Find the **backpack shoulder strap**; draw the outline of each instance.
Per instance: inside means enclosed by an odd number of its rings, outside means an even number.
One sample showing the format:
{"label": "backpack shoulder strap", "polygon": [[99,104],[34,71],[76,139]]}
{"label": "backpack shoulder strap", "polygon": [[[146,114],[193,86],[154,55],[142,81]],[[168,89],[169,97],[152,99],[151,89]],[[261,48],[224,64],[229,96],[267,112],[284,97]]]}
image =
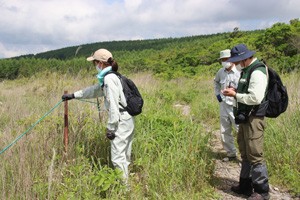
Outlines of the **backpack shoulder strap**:
{"label": "backpack shoulder strap", "polygon": [[[109,71],[107,74],[106,73],[104,77],[109,74],[114,74],[119,78],[123,88],[124,86],[123,85],[122,76],[119,72],[115,71],[111,71],[113,70]],[[119,102],[119,105],[124,109],[120,109],[120,112],[126,111],[125,107]]]}
{"label": "backpack shoulder strap", "polygon": [[[251,75],[257,68],[264,67],[266,68],[266,71],[267,79],[269,79],[268,67],[267,66],[264,62],[260,62],[256,64],[250,69],[249,74],[247,78],[247,83],[249,84],[251,76]],[[249,115],[253,113],[253,112],[257,112],[257,111],[262,104],[265,100],[266,99],[266,95],[268,91],[266,89],[265,94],[265,95],[263,99],[261,104],[257,105],[254,105],[251,110],[249,114]]]}
{"label": "backpack shoulder strap", "polygon": [[103,79],[103,83],[102,88],[104,85],[104,77],[108,75],[109,74],[115,74],[120,80],[122,84],[121,78],[122,76],[119,72],[115,71],[112,71],[112,70],[108,72],[104,75]]}
{"label": "backpack shoulder strap", "polygon": [[109,72],[105,74],[105,76],[109,74],[114,74],[120,78],[121,78],[122,75],[118,72],[116,71],[111,71],[113,70],[109,71]]}
{"label": "backpack shoulder strap", "polygon": [[257,68],[264,67],[266,68],[267,78],[268,76],[268,69],[266,65],[264,63],[260,62],[258,63],[251,68],[249,72],[249,74],[247,78],[247,83],[251,82],[250,81],[251,75],[253,72],[253,71],[257,69]]}

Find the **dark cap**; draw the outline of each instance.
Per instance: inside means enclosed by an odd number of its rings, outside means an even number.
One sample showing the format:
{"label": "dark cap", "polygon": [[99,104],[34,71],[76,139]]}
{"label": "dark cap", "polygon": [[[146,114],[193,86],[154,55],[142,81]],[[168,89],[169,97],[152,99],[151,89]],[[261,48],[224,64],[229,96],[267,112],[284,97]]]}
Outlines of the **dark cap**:
{"label": "dark cap", "polygon": [[244,44],[239,44],[235,46],[231,49],[231,57],[226,61],[229,62],[238,62],[246,59],[253,56],[255,53],[255,51],[252,51],[248,50],[247,46]]}

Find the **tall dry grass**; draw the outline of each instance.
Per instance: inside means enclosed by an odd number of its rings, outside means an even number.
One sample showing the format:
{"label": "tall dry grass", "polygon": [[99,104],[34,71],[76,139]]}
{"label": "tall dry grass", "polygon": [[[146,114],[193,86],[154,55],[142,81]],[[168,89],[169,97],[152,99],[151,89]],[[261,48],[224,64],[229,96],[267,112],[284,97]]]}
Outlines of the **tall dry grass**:
{"label": "tall dry grass", "polygon": [[[68,153],[64,155],[63,138],[63,108],[62,104],[21,139],[4,153],[0,155],[1,160],[0,177],[1,199],[97,199],[101,198],[114,199],[189,199],[218,198],[214,191],[214,184],[212,177],[214,167],[213,156],[208,145],[211,135],[210,130],[218,129],[219,125],[218,114],[218,104],[214,97],[212,77],[198,77],[193,79],[181,78],[169,81],[161,80],[147,73],[143,73],[130,76],[139,87],[145,101],[145,106],[142,114],[136,117],[136,129],[133,147],[133,161],[130,167],[131,173],[130,177],[131,191],[126,193],[116,181],[118,174],[109,169],[110,163],[110,146],[104,135],[106,111],[101,111],[99,116],[96,104],[73,100],[69,102],[69,140]],[[0,82],[0,147],[6,146],[60,101],[64,90],[72,92],[98,82],[94,76],[87,77],[45,73],[39,76],[11,81]],[[266,157],[272,184],[279,184],[289,189],[295,193],[299,191],[299,130],[299,74],[293,74],[284,78],[290,94],[290,103],[288,111],[275,120],[267,119],[268,126],[265,136]],[[189,107],[189,114],[184,113],[182,109]]]}
{"label": "tall dry grass", "polygon": [[[1,155],[2,163],[0,171],[0,187],[2,191],[1,199],[82,199],[96,199],[100,197],[119,198],[125,195],[116,187],[120,187],[114,182],[109,182],[109,178],[116,176],[104,166],[111,166],[109,157],[110,151],[109,143],[104,137],[105,121],[100,122],[97,106],[90,103],[73,100],[69,102],[69,118],[70,126],[68,155],[63,153],[63,108],[62,104],[14,145]],[[209,175],[212,171],[213,166],[209,158],[209,153],[207,145],[208,136],[197,119],[199,112],[197,107],[191,109],[195,117],[186,117],[177,109],[173,105],[177,103],[186,104],[197,104],[192,100],[198,96],[197,91],[202,84],[178,79],[170,82],[159,80],[149,74],[145,73],[132,76],[144,96],[145,106],[143,114],[136,118],[136,133],[133,151],[133,163],[131,167],[132,192],[128,194],[130,198],[171,198],[180,197],[199,198],[204,195],[214,196],[211,192],[212,188],[209,184]],[[72,92],[98,82],[94,76],[86,77],[44,73],[42,75],[30,78],[23,78],[13,81],[5,81],[0,84],[1,119],[0,130],[0,146],[3,147],[7,145],[34,123],[60,101],[64,90]],[[111,186],[108,191],[103,185],[105,183]],[[192,90],[186,90],[186,81],[190,86]],[[105,116],[105,112],[101,111],[100,115]],[[106,178],[104,183],[100,177]],[[207,95],[199,93],[202,97]],[[205,93],[209,92],[205,88]],[[178,191],[177,195],[173,191]],[[192,95],[188,95],[192,91]],[[199,114],[204,118],[203,114]]]}
{"label": "tall dry grass", "polygon": [[[1,179],[0,183],[2,191],[1,195],[2,199],[33,199],[39,196],[39,191],[35,192],[35,190],[40,190],[34,187],[47,180],[49,163],[52,156],[52,148],[55,148],[60,156],[56,161],[56,167],[62,168],[67,159],[74,157],[74,146],[76,135],[70,135],[70,146],[68,158],[63,158],[63,145],[62,141],[63,135],[63,108],[62,105],[55,110],[14,145],[1,155]],[[9,144],[30,127],[55,105],[60,101],[64,90],[73,90],[78,89],[82,86],[71,77],[65,75],[53,74],[43,74],[42,77],[36,77],[19,79],[14,81],[5,81],[1,82],[0,97],[1,106],[0,111],[1,120],[0,127],[0,145],[2,148]],[[70,115],[77,110],[86,109],[93,109],[91,105],[81,105],[70,109]],[[85,84],[83,78],[77,77],[77,80],[81,80],[80,84]],[[54,179],[59,177],[53,177]]]}
{"label": "tall dry grass", "polygon": [[289,104],[286,112],[282,114],[276,119],[267,119],[267,127],[265,133],[265,144],[267,164],[271,175],[271,184],[275,184],[280,185],[287,189],[293,194],[299,197],[300,195],[300,167],[300,149],[298,148],[300,144],[300,90],[299,92],[300,84],[300,77],[298,73],[294,73],[287,76],[283,76],[283,81],[287,88],[289,96]]}

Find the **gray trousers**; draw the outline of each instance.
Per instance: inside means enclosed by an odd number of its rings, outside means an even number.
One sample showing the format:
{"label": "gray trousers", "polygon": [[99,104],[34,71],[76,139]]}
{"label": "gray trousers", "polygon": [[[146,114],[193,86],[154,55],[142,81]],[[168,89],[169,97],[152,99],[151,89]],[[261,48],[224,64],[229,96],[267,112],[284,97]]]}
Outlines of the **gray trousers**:
{"label": "gray trousers", "polygon": [[237,131],[238,129],[238,125],[235,124],[233,111],[233,107],[234,106],[226,104],[224,101],[220,103],[220,121],[221,139],[224,150],[227,152],[227,156],[230,157],[235,157],[237,152],[235,147],[233,133],[233,129]]}
{"label": "gray trousers", "polygon": [[116,137],[112,140],[111,141],[111,160],[115,168],[116,168],[120,169],[123,173],[123,178],[125,182],[126,184],[129,176],[128,167],[131,161],[131,152],[134,132],[134,119],[133,117],[127,118],[122,118],[122,114],[121,116],[117,130],[115,133]]}

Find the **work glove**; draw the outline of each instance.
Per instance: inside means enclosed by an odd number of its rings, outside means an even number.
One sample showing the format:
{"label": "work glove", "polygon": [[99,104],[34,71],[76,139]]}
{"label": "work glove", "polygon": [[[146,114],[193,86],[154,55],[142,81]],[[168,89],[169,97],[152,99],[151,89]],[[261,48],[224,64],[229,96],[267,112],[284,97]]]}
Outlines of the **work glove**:
{"label": "work glove", "polygon": [[70,100],[75,98],[74,94],[65,94],[62,96],[62,100],[65,101]]}
{"label": "work glove", "polygon": [[116,132],[108,129],[106,131],[106,136],[109,140],[113,140],[116,136],[115,133]]}
{"label": "work glove", "polygon": [[220,94],[216,95],[216,96],[219,102],[222,102],[222,98]]}

